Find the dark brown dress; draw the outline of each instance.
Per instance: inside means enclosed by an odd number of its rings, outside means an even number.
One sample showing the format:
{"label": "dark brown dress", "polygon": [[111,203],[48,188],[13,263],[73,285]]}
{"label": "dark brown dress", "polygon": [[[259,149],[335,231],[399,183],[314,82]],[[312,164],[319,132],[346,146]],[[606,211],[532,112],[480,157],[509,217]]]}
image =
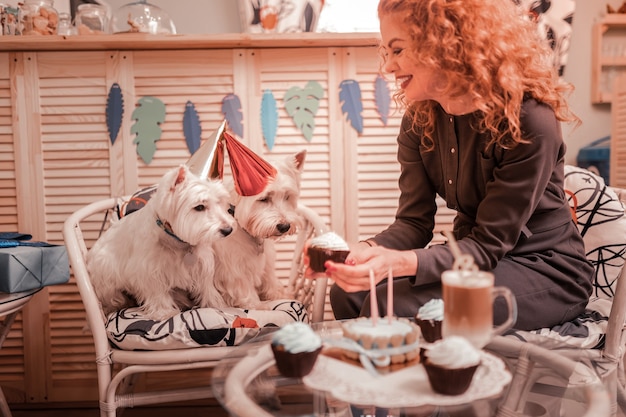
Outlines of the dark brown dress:
{"label": "dark brown dress", "polygon": [[[584,311],[592,290],[592,265],[586,260],[583,242],[571,215],[563,187],[565,146],[559,122],[550,108],[529,98],[522,105],[521,128],[529,142],[508,150],[497,147],[486,148],[487,135],[476,129],[476,113],[459,116],[450,115],[438,107],[435,148],[428,152],[421,143],[421,136],[411,129],[411,115],[405,115],[398,138],[398,159],[401,165],[400,186],[401,194],[395,222],[374,238],[379,245],[398,250],[415,250],[419,261],[416,275],[397,280],[394,286],[395,313],[399,316],[414,316],[421,305],[433,298],[441,298],[440,274],[453,265],[453,255],[448,245],[435,245],[425,248],[432,238],[436,208],[435,198],[438,193],[457,214],[454,223],[454,233],[462,252],[471,254],[480,270],[491,271],[496,275],[496,285],[508,286],[515,294],[518,307],[517,329],[532,329],[550,326],[571,320]],[[369,314],[368,292],[347,294],[335,285],[331,292],[331,302],[337,319]],[[495,302],[495,322],[501,320],[505,311],[504,302]],[[378,299],[384,312],[386,287],[383,280]]]}

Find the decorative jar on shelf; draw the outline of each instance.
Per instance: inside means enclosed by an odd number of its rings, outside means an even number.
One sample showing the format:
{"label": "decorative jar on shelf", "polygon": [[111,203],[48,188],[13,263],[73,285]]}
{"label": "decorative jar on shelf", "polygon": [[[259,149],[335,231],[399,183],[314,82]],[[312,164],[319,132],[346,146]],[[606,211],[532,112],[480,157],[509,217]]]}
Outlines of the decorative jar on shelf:
{"label": "decorative jar on shelf", "polygon": [[176,34],[176,29],[173,21],[165,11],[157,6],[151,4],[144,0],[140,0],[122,6],[113,13],[111,17],[109,28],[109,33],[138,33],[161,34]]}
{"label": "decorative jar on shelf", "polygon": [[78,5],[75,24],[79,35],[90,34],[103,34],[108,32],[108,17],[107,8],[99,4],[86,3]]}
{"label": "decorative jar on shelf", "polygon": [[54,7],[54,0],[24,0],[24,3],[20,5],[20,15],[22,31],[22,35],[56,35],[58,26],[59,16],[57,11]]}

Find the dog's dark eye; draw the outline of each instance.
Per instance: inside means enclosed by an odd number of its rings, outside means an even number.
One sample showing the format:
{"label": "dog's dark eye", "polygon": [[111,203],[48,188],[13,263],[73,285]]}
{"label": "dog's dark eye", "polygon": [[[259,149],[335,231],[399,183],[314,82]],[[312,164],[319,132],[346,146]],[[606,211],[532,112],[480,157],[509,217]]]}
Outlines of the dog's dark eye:
{"label": "dog's dark eye", "polygon": [[263,197],[265,198],[261,198],[257,201],[262,202],[264,203],[269,202],[269,198],[267,197]]}
{"label": "dog's dark eye", "polygon": [[206,205],[198,205],[194,207],[194,210],[197,211],[204,211],[206,207],[204,206]]}

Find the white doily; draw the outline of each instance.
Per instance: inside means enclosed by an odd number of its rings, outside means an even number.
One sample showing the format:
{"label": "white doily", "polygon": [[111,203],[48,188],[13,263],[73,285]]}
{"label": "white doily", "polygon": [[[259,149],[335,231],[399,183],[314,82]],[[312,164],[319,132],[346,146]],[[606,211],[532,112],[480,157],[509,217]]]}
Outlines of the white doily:
{"label": "white doily", "polygon": [[492,354],[482,351],[481,356],[481,364],[477,370],[470,386],[465,393],[458,395],[444,395],[434,392],[430,386],[426,372],[421,364],[413,365],[397,371],[377,376],[373,376],[363,368],[324,355],[320,355],[311,373],[303,378],[303,382],[311,389],[328,392],[337,399],[354,404],[365,406],[372,405],[391,408],[400,407],[416,407],[424,405],[433,405],[440,406],[466,404],[479,399],[488,398],[499,394],[511,380],[511,375],[502,360]]}

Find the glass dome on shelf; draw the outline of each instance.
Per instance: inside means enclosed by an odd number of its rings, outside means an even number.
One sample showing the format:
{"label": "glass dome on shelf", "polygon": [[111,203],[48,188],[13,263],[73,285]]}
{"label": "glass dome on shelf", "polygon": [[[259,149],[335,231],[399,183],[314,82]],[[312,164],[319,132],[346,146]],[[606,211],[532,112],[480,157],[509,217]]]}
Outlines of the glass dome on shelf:
{"label": "glass dome on shelf", "polygon": [[138,33],[161,34],[176,34],[175,24],[166,12],[158,6],[148,3],[147,0],[140,0],[122,6],[113,13],[111,17],[109,29],[109,33]]}

